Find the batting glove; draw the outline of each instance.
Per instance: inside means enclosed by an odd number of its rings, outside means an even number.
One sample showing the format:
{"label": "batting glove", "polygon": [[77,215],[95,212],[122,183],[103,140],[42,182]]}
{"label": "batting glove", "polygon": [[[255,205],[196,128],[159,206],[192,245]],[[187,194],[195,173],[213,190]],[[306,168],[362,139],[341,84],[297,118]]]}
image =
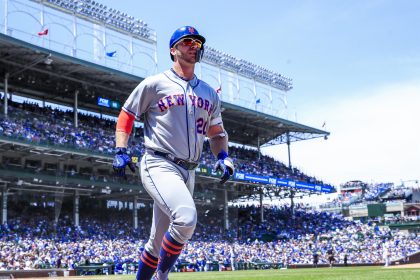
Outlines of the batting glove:
{"label": "batting glove", "polygon": [[117,148],[117,151],[114,158],[113,163],[113,168],[115,172],[118,176],[125,177],[125,172],[127,164],[129,168],[134,174],[135,172],[135,165],[132,161],[131,157],[127,154],[127,149],[125,148]]}
{"label": "batting glove", "polygon": [[228,156],[226,152],[222,150],[217,156],[218,160],[215,165],[214,168],[215,171],[221,171],[222,173],[220,183],[223,184],[228,180],[230,179],[234,172],[234,165],[232,159]]}

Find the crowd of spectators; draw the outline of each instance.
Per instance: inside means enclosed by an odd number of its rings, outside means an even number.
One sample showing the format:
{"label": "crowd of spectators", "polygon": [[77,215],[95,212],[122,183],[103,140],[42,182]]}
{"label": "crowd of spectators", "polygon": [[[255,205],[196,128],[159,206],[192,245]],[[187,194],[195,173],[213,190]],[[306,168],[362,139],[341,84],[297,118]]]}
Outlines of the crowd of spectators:
{"label": "crowd of spectators", "polygon": [[[386,245],[391,254],[391,260],[404,257],[420,250],[420,236],[392,230],[386,227],[380,227],[372,222],[348,221],[339,215],[313,211],[305,211],[297,209],[292,213],[289,207],[273,208],[265,208],[265,222],[258,222],[259,209],[254,207],[241,207],[238,211],[238,224],[232,230],[223,230],[222,221],[216,209],[212,216],[207,212],[199,211],[199,223],[191,241],[186,244],[179,259],[179,263],[187,262],[194,270],[211,270],[210,264],[218,262],[219,267],[245,268],[257,263],[264,264],[281,263],[288,266],[298,264],[312,264],[313,254],[319,255],[319,264],[327,263],[327,252],[333,249],[339,264],[346,254],[348,263],[383,263],[382,249]],[[151,213],[150,206],[140,209],[138,230],[134,230],[131,224],[131,211],[127,209],[110,209],[99,211],[83,212],[79,227],[73,226],[71,211],[63,211],[56,225],[51,218],[52,208],[31,207],[21,214],[17,211],[0,229],[0,270],[19,270],[55,267],[73,269],[77,266],[95,263],[111,263],[128,271],[138,261],[139,253],[144,247],[149,229]]]}
{"label": "crowd of spectators", "polygon": [[[4,136],[13,138],[42,145],[59,146],[73,149],[90,151],[88,153],[96,153],[112,155],[115,151],[115,144],[114,140],[115,136],[115,121],[111,119],[101,118],[97,116],[93,115],[78,114],[78,127],[74,126],[74,116],[73,111],[64,111],[46,106],[41,108],[38,104],[9,102],[8,117],[0,117],[0,136]],[[256,150],[249,148],[231,146],[229,152],[235,163],[237,172],[248,173],[302,181],[310,183],[325,184],[315,177],[307,176],[297,168],[290,168],[281,162],[275,160],[271,157],[267,156],[259,156]],[[129,150],[133,156],[139,156],[144,153],[143,138],[143,128],[137,126],[129,144]],[[214,165],[214,157],[211,152],[207,141],[204,146],[203,154],[200,163],[209,166]]]}
{"label": "crowd of spectators", "polygon": [[[383,263],[382,249],[387,246],[393,260],[420,251],[420,237],[384,227],[380,227],[372,222],[349,221],[339,215],[312,210],[294,209],[287,207],[276,207],[264,208],[264,221],[260,221],[260,208],[252,206],[231,208],[231,228],[225,231],[222,209],[205,209],[198,205],[200,214],[196,231],[191,241],[185,245],[178,262],[187,262],[197,270],[210,270],[210,263],[217,263],[221,266],[246,267],[256,263],[311,264],[315,253],[320,256],[319,263],[327,263],[327,252],[334,249],[339,263],[346,255],[347,263]],[[8,223],[0,226],[0,270],[32,269],[54,267],[73,269],[79,265],[94,263],[112,263],[127,270],[138,261],[139,253],[144,247],[150,228],[151,206],[139,209],[139,221],[137,230],[132,227],[132,212],[127,209],[106,209],[102,211],[82,211],[80,225],[75,228],[71,211],[63,210],[57,223],[51,218],[52,208],[29,207],[23,212],[11,209]],[[114,120],[79,114],[79,125],[75,127],[73,113],[27,103],[9,102],[9,116],[0,118],[0,136],[13,138],[42,145],[50,145],[110,155],[114,153]],[[270,157],[262,156],[260,161],[257,150],[232,146],[230,152],[239,172],[271,176],[321,184],[316,178],[305,175],[297,168],[290,168]],[[141,127],[137,127],[129,145],[133,155],[140,155],[144,153]],[[215,163],[207,143],[200,163],[208,166]],[[347,201],[352,200],[353,196],[342,195],[342,199],[332,201],[340,206]]]}
{"label": "crowd of spectators", "polygon": [[[114,134],[115,130],[115,122],[109,119],[101,118],[92,115],[78,114],[78,127],[74,126],[74,116],[72,111],[64,111],[47,107],[41,107],[36,104],[10,102],[8,110],[8,116],[0,118],[0,133],[1,135],[42,145],[58,146],[80,150],[84,150],[95,153],[108,154],[113,154],[115,150]],[[142,145],[142,141],[131,141],[130,146],[132,154],[142,154],[143,150]]]}
{"label": "crowd of spectators", "polygon": [[383,198],[385,200],[405,200],[410,198],[411,195],[412,197],[413,192],[411,189],[405,188],[393,188],[395,189],[391,189]]}
{"label": "crowd of spectators", "polygon": [[257,239],[261,240],[265,238],[285,240],[293,238],[296,239],[306,234],[321,234],[330,230],[340,229],[352,223],[344,220],[342,217],[332,213],[320,212],[311,209],[292,211],[291,207],[280,206],[269,208],[264,208],[264,217],[265,223],[258,223],[260,212],[259,207],[251,206],[249,207],[240,207],[238,214],[239,223],[240,227],[238,231],[238,239],[244,241],[249,238],[253,240]]}
{"label": "crowd of spectators", "polygon": [[395,215],[397,216],[392,216],[384,218],[384,223],[387,224],[403,224],[412,223],[418,221],[420,221],[420,215],[413,215],[405,216]]}
{"label": "crowd of spectators", "polygon": [[337,195],[338,196],[331,201],[330,201],[321,205],[320,204],[320,208],[333,208],[338,207],[349,206],[354,203],[360,200],[362,196],[362,192],[353,192],[347,191],[349,192],[343,192]]}
{"label": "crowd of spectators", "polygon": [[393,184],[391,183],[379,183],[381,184],[377,184],[369,185],[369,186],[365,191],[364,198],[365,200],[370,201],[376,200],[380,197],[379,196],[387,192],[392,189]]}
{"label": "crowd of spectators", "polygon": [[402,201],[418,203],[417,196],[412,196],[419,191],[415,188],[410,188],[402,186],[403,185],[396,186],[392,183],[386,183],[370,184],[362,183],[359,181],[352,181],[347,184],[341,189],[341,193],[337,195],[337,197],[332,200],[319,206],[324,209],[326,208],[347,207],[351,205],[364,205],[367,203],[383,202]]}

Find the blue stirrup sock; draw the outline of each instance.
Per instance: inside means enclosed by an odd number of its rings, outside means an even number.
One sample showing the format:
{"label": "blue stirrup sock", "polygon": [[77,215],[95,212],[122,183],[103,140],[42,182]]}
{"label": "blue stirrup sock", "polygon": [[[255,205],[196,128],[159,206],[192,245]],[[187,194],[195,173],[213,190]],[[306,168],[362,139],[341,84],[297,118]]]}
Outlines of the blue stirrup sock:
{"label": "blue stirrup sock", "polygon": [[136,277],[136,280],[150,280],[156,270],[158,263],[158,258],[155,257],[149,253],[145,250],[143,250],[143,251],[140,258],[139,265]]}
{"label": "blue stirrup sock", "polygon": [[175,240],[176,239],[172,238],[169,232],[166,232],[166,233],[163,238],[162,243],[159,259],[158,268],[157,267],[158,272],[158,276],[161,273],[165,275],[169,272],[171,268],[175,263],[179,256],[182,251],[183,245]]}

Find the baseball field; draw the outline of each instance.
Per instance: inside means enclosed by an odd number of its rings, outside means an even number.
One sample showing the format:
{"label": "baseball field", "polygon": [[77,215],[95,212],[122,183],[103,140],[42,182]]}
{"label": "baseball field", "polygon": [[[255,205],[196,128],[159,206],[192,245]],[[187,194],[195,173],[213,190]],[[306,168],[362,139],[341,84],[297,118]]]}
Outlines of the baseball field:
{"label": "baseball field", "polygon": [[[362,267],[332,268],[300,269],[275,270],[231,271],[227,272],[183,273],[174,273],[170,274],[170,280],[206,280],[223,279],[236,280],[254,280],[258,279],[271,280],[277,279],[286,280],[331,280],[335,279],[344,280],[350,279],[365,280],[411,280],[420,279],[420,264],[413,264],[415,265],[384,267]],[[115,280],[119,279],[124,280],[133,280],[135,275],[113,275],[111,276],[80,276],[59,279],[80,280]],[[52,279],[50,278],[36,278],[39,279]]]}

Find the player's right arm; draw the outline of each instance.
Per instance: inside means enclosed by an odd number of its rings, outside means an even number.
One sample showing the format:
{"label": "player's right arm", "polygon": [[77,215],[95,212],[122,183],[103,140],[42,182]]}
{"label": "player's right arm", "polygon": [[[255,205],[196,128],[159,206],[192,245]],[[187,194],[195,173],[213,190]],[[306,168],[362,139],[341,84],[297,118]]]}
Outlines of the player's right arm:
{"label": "player's right arm", "polygon": [[123,110],[121,110],[121,111],[118,118],[115,135],[116,148],[127,148],[128,144],[129,137],[131,133],[133,125],[135,120],[135,116]]}
{"label": "player's right arm", "polygon": [[120,176],[125,177],[125,169],[127,164],[134,174],[135,170],[134,163],[132,162],[131,158],[127,153],[128,140],[134,123],[135,117],[131,114],[130,114],[123,110],[121,110],[117,123],[116,128],[116,152],[113,163],[113,167],[116,173]]}
{"label": "player's right arm", "polygon": [[148,90],[148,84],[145,79],[135,88],[126,101],[121,111],[117,121],[115,137],[115,142],[116,152],[113,163],[113,168],[117,174],[124,177],[126,166],[130,168],[133,173],[135,172],[135,166],[127,152],[128,142],[133,126],[136,117],[140,116],[150,104],[150,90]]}
{"label": "player's right arm", "polygon": [[123,148],[127,148],[128,144],[128,142],[130,134],[127,133],[122,131],[116,131],[115,136],[116,148],[120,148],[119,147]]}
{"label": "player's right arm", "polygon": [[155,95],[156,91],[154,86],[156,77],[151,78],[147,78],[140,83],[132,92],[126,101],[120,113],[117,121],[115,137],[115,144],[116,148],[127,148],[128,144],[129,137],[131,133],[135,119],[140,117],[149,107]]}

